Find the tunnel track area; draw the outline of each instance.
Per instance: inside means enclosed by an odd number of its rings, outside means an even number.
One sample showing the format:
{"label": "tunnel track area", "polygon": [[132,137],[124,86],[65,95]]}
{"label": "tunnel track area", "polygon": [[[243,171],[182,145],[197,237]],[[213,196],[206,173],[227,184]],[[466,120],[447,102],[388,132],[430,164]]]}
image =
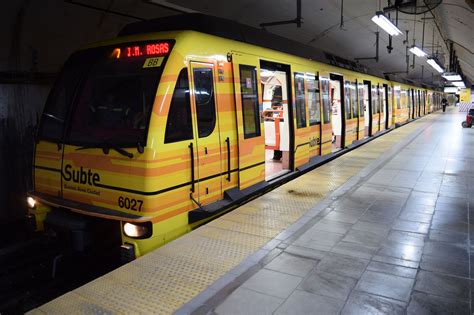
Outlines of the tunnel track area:
{"label": "tunnel track area", "polygon": [[0,249],[0,314],[21,314],[41,305],[102,275],[118,267],[120,263],[117,255],[109,253],[103,253],[99,255],[88,255],[68,252],[61,243],[46,234],[35,234],[31,238],[17,242]]}

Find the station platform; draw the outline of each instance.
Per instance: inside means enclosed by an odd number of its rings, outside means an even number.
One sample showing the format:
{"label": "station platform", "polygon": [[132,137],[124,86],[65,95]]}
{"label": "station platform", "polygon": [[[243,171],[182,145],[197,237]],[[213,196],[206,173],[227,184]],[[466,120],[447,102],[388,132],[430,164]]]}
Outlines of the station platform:
{"label": "station platform", "polygon": [[437,112],[409,123],[367,143],[316,169],[301,176],[164,246],[30,312],[31,314],[98,313],[203,314],[381,314],[471,313],[473,274],[471,270],[471,233],[474,198],[474,129],[463,129],[461,125],[466,113],[458,113],[455,108],[449,107],[446,113]]}

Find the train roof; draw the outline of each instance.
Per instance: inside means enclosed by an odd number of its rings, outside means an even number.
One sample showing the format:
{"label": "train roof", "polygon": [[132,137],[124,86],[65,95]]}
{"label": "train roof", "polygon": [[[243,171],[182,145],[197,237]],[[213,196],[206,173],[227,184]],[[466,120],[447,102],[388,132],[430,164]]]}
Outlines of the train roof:
{"label": "train roof", "polygon": [[[332,54],[308,45],[303,44],[275,34],[230,20],[197,13],[190,13],[188,14],[174,15],[165,17],[132,23],[127,25],[119,32],[118,36],[124,36],[155,32],[169,31],[190,30],[208,34],[270,49],[321,62],[354,71],[364,73],[383,78],[386,76],[382,73],[369,68],[361,64]],[[409,80],[402,80],[402,83],[415,85],[416,83]],[[425,84],[418,84],[425,88],[429,87]]]}

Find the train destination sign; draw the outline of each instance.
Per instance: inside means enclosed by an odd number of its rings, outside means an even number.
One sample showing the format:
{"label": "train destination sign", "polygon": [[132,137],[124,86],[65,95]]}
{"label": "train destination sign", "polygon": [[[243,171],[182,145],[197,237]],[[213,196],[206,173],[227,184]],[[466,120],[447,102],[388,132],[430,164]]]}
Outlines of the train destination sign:
{"label": "train destination sign", "polygon": [[168,54],[170,50],[170,44],[167,42],[158,42],[152,43],[140,44],[122,47],[113,49],[111,56],[113,58],[119,59],[123,59],[141,57],[157,57],[164,56]]}

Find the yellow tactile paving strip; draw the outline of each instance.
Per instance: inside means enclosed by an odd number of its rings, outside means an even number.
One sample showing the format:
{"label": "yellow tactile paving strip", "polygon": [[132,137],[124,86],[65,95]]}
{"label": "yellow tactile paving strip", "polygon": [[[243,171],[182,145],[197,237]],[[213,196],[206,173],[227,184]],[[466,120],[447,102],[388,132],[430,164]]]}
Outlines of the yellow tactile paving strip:
{"label": "yellow tactile paving strip", "polygon": [[141,313],[170,314],[192,299],[250,255],[259,249],[290,225],[295,222],[316,204],[400,141],[416,130],[420,126],[429,122],[438,115],[431,115],[399,128],[356,149],[250,202],[141,258],[126,265],[52,301],[30,312],[40,314],[44,312],[49,314],[82,313]]}

